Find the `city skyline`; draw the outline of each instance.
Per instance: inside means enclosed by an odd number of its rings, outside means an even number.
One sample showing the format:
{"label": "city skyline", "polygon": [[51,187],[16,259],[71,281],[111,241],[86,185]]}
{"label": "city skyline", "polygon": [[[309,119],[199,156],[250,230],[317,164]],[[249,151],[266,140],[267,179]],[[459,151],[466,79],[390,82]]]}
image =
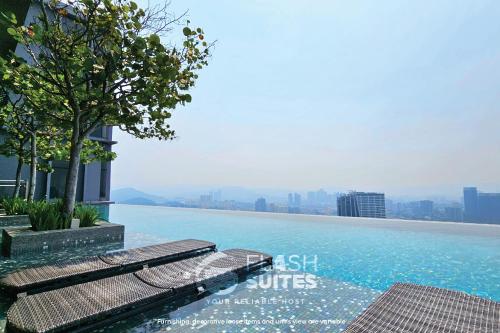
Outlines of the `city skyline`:
{"label": "city skyline", "polygon": [[213,191],[222,191],[227,194],[228,192],[237,197],[244,196],[249,198],[245,201],[252,202],[257,198],[263,196],[273,197],[275,200],[278,196],[282,202],[287,202],[289,193],[297,193],[301,195],[303,201],[307,201],[308,194],[313,191],[318,191],[322,190],[332,194],[356,191],[361,192],[366,191],[381,192],[385,193],[387,198],[408,202],[422,200],[431,200],[439,202],[463,202],[463,188],[468,187],[477,187],[481,189],[481,192],[500,192],[500,186],[485,186],[477,184],[469,184],[456,186],[448,193],[432,192],[431,190],[422,192],[414,192],[404,193],[404,191],[397,193],[385,191],[381,188],[348,188],[322,186],[317,188],[307,187],[302,189],[296,188],[280,188],[241,186],[205,185],[201,186],[191,185],[177,185],[161,187],[149,187],[138,184],[133,184],[121,186],[112,186],[112,191],[130,188],[138,189],[145,192],[169,198],[181,197],[188,198],[197,198],[202,194],[207,194]]}
{"label": "city skyline", "polygon": [[[462,186],[454,196],[445,196],[437,194],[424,196],[399,196],[384,192],[371,189],[333,189],[324,187],[315,189],[302,190],[290,189],[274,189],[239,187],[210,186],[200,187],[173,187],[168,189],[158,190],[152,190],[138,186],[127,186],[129,187],[112,188],[112,193],[130,190],[146,193],[154,197],[159,197],[170,200],[178,199],[199,200],[197,199],[206,200],[210,197],[217,201],[234,200],[243,202],[252,203],[257,199],[263,197],[272,201],[292,206],[300,206],[314,201],[320,204],[329,203],[336,203],[337,196],[345,193],[366,192],[376,192],[385,194],[386,200],[406,203],[432,201],[436,203],[457,203],[464,204],[464,199],[463,190],[470,186]],[[487,193],[496,191],[487,191],[483,188],[479,187],[478,193]],[[312,195],[317,195],[320,194],[324,197],[312,198]],[[292,201],[290,201],[290,195],[292,195]],[[298,194],[298,203],[296,202]]]}
{"label": "city skyline", "polygon": [[216,1],[206,2],[173,0],[171,7],[178,15],[188,9],[191,22],[204,28],[208,40],[217,40],[209,66],[201,73],[198,84],[192,92],[193,101],[188,107],[176,109],[171,122],[179,137],[172,142],[140,141],[116,131],[118,158],[113,162],[112,187],[140,186],[144,188],[159,188],[184,184],[192,186],[235,186],[305,190],[312,188],[367,189],[400,195],[453,195],[469,184],[491,191],[500,190],[500,132],[496,129],[499,122],[500,45],[493,42],[500,32],[500,3],[496,1],[462,2],[449,1],[401,3],[397,0],[381,3],[367,2],[316,1],[314,5],[297,1]]}
{"label": "city skyline", "polygon": [[386,197],[385,193],[351,191],[343,193],[339,192],[329,193],[323,189],[308,192],[304,199],[300,193],[292,192],[280,197],[274,197],[261,193],[253,193],[253,196],[245,199],[235,197],[233,192],[231,196],[222,189],[213,190],[203,193],[199,193],[194,197],[177,196],[169,198],[147,193],[131,188],[124,188],[112,192],[112,199],[121,204],[213,209],[314,215],[333,215],[353,217],[386,218],[412,220],[443,221],[475,223],[500,223],[500,193],[490,193],[479,190],[475,187],[463,187],[463,199],[458,201],[442,200],[435,201],[421,198],[417,200],[399,200],[393,197]]}

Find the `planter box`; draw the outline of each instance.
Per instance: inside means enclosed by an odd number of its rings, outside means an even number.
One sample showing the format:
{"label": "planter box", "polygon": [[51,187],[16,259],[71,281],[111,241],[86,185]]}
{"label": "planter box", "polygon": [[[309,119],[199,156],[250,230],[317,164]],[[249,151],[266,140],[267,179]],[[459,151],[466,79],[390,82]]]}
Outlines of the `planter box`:
{"label": "planter box", "polygon": [[8,215],[10,216],[4,215],[6,216],[0,216],[0,228],[9,227],[25,226],[29,226],[31,225],[29,219],[27,215]]}
{"label": "planter box", "polygon": [[33,231],[29,228],[4,229],[2,232],[2,254],[9,257],[37,253],[49,253],[55,251],[73,248],[89,247],[106,245],[112,243],[123,243],[124,235],[124,225],[102,222],[95,226],[76,229],[70,229],[43,231]]}

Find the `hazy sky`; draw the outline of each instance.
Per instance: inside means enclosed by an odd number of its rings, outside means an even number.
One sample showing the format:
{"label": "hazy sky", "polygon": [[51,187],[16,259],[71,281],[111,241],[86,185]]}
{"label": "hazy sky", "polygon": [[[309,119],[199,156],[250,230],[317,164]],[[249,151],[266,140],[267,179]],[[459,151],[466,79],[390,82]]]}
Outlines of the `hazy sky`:
{"label": "hazy sky", "polygon": [[477,185],[485,190],[500,190],[500,1],[431,0],[425,1],[381,1],[209,0],[172,0],[172,10],[179,14],[187,9],[193,26],[203,27],[209,40],[218,40],[209,66],[202,71],[190,106],[176,110],[172,122],[179,136],[174,142],[140,141],[115,131],[116,150],[119,155],[112,168],[112,187],[158,188],[179,185],[237,186],[297,189],[331,188],[384,191],[397,195],[408,193],[459,195],[463,185]]}

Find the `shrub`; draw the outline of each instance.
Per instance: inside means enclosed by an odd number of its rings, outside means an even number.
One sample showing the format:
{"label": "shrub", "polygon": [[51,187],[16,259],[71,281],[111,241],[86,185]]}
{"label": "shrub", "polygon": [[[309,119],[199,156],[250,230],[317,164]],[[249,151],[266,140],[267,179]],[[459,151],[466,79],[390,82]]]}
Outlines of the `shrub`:
{"label": "shrub", "polygon": [[99,219],[99,212],[95,207],[87,205],[79,205],[75,208],[74,217],[80,219],[80,227],[90,227],[95,225],[95,224]]}
{"label": "shrub", "polygon": [[29,218],[33,231],[39,231],[50,230],[65,229],[69,228],[71,223],[71,217],[65,217],[61,209],[61,204],[57,202],[52,203],[44,201],[38,201],[29,204],[28,213]]}
{"label": "shrub", "polygon": [[1,203],[3,207],[5,210],[6,215],[23,215],[27,214],[28,210],[28,204],[24,199],[20,198],[16,197],[18,198],[3,198]]}

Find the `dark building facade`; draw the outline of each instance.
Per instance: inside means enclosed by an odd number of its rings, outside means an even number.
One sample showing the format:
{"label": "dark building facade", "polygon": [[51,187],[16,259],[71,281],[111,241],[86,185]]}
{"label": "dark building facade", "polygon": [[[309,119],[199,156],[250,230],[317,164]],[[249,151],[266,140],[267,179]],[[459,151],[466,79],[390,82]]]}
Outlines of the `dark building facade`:
{"label": "dark building facade", "polygon": [[[80,165],[77,190],[76,201],[99,205],[104,217],[107,217],[108,205],[110,201],[110,186],[111,162],[94,162],[86,165]],[[35,199],[50,199],[59,198],[63,196],[68,165],[67,161],[53,161],[52,166],[55,171],[49,174],[40,172],[37,173],[37,186],[35,194]],[[19,22],[30,23],[40,12],[39,3],[20,0],[1,0],[0,5],[0,11],[14,12]],[[0,195],[11,195],[17,164],[17,159],[0,155]],[[17,54],[26,58],[24,49],[20,47],[13,41],[2,26],[0,30],[0,55],[4,56],[14,50]],[[102,126],[92,133],[89,138],[100,143],[106,150],[111,151],[112,145],[116,143],[112,139],[112,126]],[[25,166],[22,171],[22,183],[28,183],[29,166]],[[0,127],[0,142],[5,137]],[[23,190],[21,195],[26,194]]]}
{"label": "dark building facade", "polygon": [[477,188],[473,187],[464,187],[464,222],[481,223],[500,224],[500,193],[486,193],[478,192]]}
{"label": "dark building facade", "polygon": [[365,192],[351,192],[349,193],[340,195],[337,199],[337,208],[338,216],[362,217],[377,218],[386,218],[385,201],[385,196],[383,193]]}

